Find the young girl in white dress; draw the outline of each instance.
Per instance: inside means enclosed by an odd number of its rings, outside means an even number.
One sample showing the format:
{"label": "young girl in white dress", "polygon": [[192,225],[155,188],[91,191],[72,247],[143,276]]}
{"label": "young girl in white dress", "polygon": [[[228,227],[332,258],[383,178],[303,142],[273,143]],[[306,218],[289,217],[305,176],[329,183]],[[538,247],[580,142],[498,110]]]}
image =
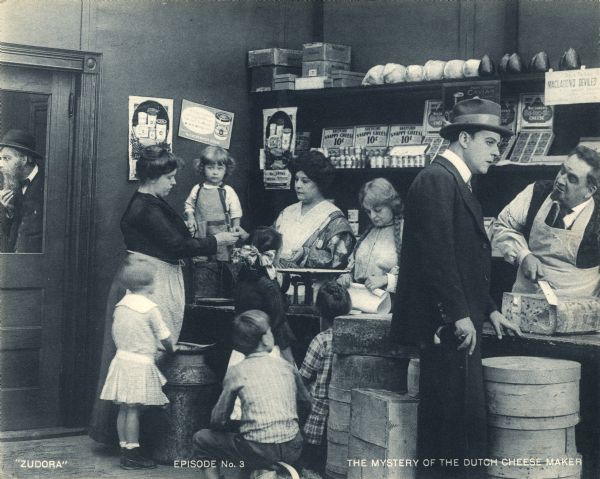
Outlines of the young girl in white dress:
{"label": "young girl in white dress", "polygon": [[120,466],[125,469],[140,469],[156,467],[155,462],[142,456],[139,447],[139,416],[141,408],[145,406],[162,406],[170,402],[161,389],[166,380],[157,367],[154,359],[159,341],[170,354],[175,351],[169,330],[162,318],[157,305],[146,297],[153,292],[153,264],[142,259],[132,259],[124,268],[122,281],[128,292],[115,307],[112,335],[118,350],[110,365],[100,399],[112,401],[119,405],[117,428],[121,451]]}

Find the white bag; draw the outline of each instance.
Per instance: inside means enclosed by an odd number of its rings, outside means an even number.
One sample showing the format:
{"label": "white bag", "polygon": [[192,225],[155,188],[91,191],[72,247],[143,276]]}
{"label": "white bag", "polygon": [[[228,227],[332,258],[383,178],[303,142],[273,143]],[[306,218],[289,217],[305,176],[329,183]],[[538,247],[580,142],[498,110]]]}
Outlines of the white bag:
{"label": "white bag", "polygon": [[391,310],[391,301],[390,294],[382,289],[376,289],[372,292],[362,284],[356,283],[352,283],[348,291],[350,295],[352,303],[352,308],[367,313],[388,314]]}

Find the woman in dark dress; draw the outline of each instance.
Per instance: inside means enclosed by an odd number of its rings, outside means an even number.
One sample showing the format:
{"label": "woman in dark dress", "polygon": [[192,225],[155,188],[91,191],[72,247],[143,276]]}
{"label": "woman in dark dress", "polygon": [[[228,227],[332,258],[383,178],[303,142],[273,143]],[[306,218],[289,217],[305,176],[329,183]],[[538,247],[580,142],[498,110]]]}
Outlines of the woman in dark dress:
{"label": "woman in dark dress", "polygon": [[[217,246],[234,244],[240,234],[225,232],[199,239],[191,236],[182,218],[164,199],[176,184],[175,177],[180,161],[166,148],[156,144],[143,149],[137,164],[137,175],[140,181],[140,186],[129,202],[120,224],[127,252],[126,260],[139,259],[150,262],[155,266],[154,293],[148,298],[157,304],[174,340],[178,339],[182,326],[185,301],[183,276],[180,260],[188,257],[212,255],[216,252]],[[98,388],[88,435],[97,441],[109,444],[117,441],[114,416],[116,410],[111,402],[99,400]],[[107,373],[110,360],[115,353],[115,348],[111,333],[113,308],[125,292],[120,280],[122,266],[115,276],[108,297],[100,373],[98,387],[101,388]]]}

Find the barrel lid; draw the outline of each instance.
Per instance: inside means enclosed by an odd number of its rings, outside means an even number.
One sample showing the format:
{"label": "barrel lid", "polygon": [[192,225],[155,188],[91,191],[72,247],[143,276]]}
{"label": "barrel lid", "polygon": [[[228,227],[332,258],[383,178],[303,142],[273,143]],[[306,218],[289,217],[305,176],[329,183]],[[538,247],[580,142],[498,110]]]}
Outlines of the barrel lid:
{"label": "barrel lid", "polygon": [[581,373],[581,366],[579,362],[564,360],[539,357],[519,356],[508,356],[504,357],[499,357],[487,358],[482,360],[484,380],[503,383],[518,384],[552,384],[576,381],[580,379]]}
{"label": "barrel lid", "polygon": [[201,354],[207,351],[214,349],[217,343],[203,344],[199,344],[187,342],[177,342],[177,349],[176,354],[187,355],[194,355]]}

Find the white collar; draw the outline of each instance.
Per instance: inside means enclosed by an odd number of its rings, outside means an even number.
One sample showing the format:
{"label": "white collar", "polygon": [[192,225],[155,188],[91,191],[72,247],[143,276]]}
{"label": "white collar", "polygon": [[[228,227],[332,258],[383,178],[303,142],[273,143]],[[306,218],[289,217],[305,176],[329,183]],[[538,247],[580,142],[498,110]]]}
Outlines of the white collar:
{"label": "white collar", "polygon": [[143,295],[131,293],[127,293],[117,304],[116,306],[125,306],[131,309],[140,313],[146,313],[158,305]]}
{"label": "white collar", "polygon": [[571,209],[571,213],[568,214],[570,215],[575,214],[575,216],[576,216],[592,202],[593,202],[593,197],[590,197],[589,199],[572,208]]}
{"label": "white collar", "polygon": [[222,182],[220,185],[215,185],[208,183],[204,182],[206,183],[203,183],[203,188],[208,189],[216,189],[220,188],[224,186]]}
{"label": "white collar", "polygon": [[39,172],[39,168],[37,164],[36,164],[26,179],[26,180],[33,181],[33,180],[38,173]]}
{"label": "white collar", "polygon": [[472,175],[470,170],[462,158],[452,151],[447,149],[440,155],[442,156],[452,163],[452,164],[458,171],[462,178],[465,183],[469,183],[471,179]]}

